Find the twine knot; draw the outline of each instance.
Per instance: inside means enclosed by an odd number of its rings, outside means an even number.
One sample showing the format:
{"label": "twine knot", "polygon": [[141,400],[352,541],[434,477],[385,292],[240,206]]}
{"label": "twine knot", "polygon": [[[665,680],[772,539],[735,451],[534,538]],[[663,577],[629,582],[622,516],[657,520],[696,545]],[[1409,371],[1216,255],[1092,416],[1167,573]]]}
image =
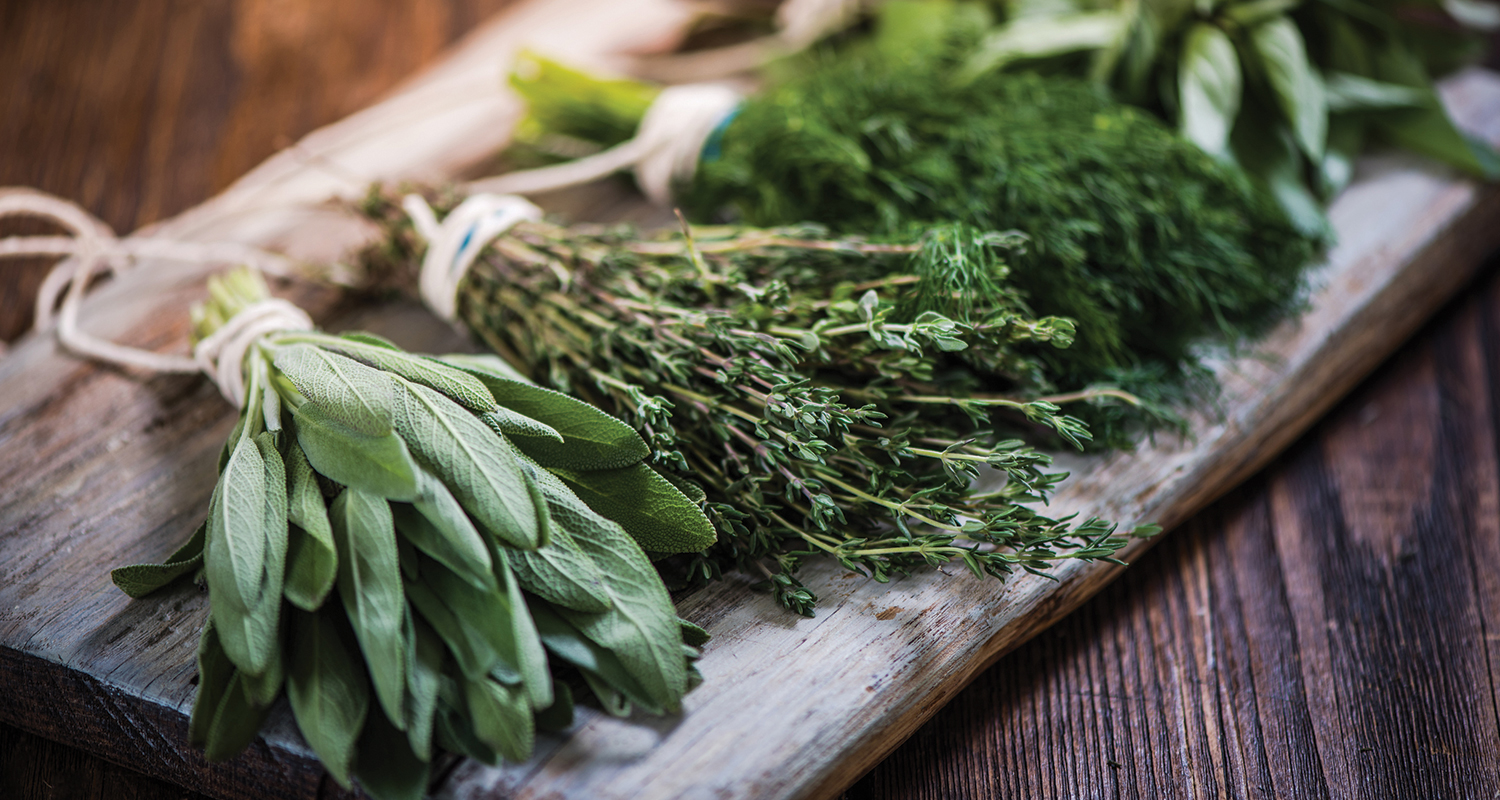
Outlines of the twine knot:
{"label": "twine knot", "polygon": [[594,181],[619,171],[632,168],[643,192],[655,203],[670,204],[672,187],[692,180],[706,143],[738,109],[744,98],[739,93],[723,85],[706,83],[665,87],[657,96],[643,117],[634,138],[588,157],[547,167],[513,172],[469,184],[470,191],[515,194],[528,194],[558,189]]}
{"label": "twine knot", "polygon": [[239,408],[244,400],[243,356],[256,339],[275,331],[313,328],[307,314],[285,300],[267,300],[250,306],[196,346],[192,358],[124,346],[85,333],[78,324],[78,313],[91,280],[97,275],[119,275],[134,267],[139,259],[158,259],[194,264],[219,262],[246,264],[268,274],[284,276],[292,272],[289,259],[248,246],[231,243],[195,243],[148,236],[117,237],[109,226],[74,203],[27,188],[0,188],[0,217],[25,216],[47,220],[71,232],[70,236],[12,236],[0,240],[0,259],[42,256],[63,256],[44,279],[36,302],[34,331],[53,329],[61,345],[76,354],[113,364],[159,372],[188,373],[204,371],[226,397]]}
{"label": "twine knot", "polygon": [[466,199],[440,223],[426,201],[418,195],[407,195],[401,203],[412,220],[417,232],[429,245],[421,266],[419,286],[422,299],[433,312],[449,322],[457,319],[457,297],[459,286],[468,269],[491,241],[507,232],[519,222],[539,220],[543,215],[539,208],[522,198],[511,195],[477,194]]}

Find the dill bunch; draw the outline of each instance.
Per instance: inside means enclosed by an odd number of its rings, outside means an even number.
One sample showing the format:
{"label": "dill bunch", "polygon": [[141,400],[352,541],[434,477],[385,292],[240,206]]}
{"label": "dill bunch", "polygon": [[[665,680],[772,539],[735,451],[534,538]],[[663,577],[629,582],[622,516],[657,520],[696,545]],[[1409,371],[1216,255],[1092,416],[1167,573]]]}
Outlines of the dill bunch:
{"label": "dill bunch", "polygon": [[[1180,138],[1148,112],[1110,101],[1104,88],[1069,78],[991,73],[960,81],[959,73],[983,29],[958,26],[900,49],[864,43],[812,52],[783,63],[707,145],[692,182],[679,188],[679,200],[694,219],[776,225],[816,220],[838,233],[903,235],[932,223],[961,222],[982,230],[1017,230],[1029,238],[1025,249],[1009,255],[1009,289],[1018,290],[1035,313],[1071,318],[1086,335],[1068,350],[1038,349],[1034,354],[1062,384],[1114,384],[1149,399],[1169,402],[1208,382],[1197,353],[1206,342],[1230,346],[1259,334],[1299,304],[1303,270],[1325,243],[1298,231],[1271,197],[1255,188],[1244,174]],[[552,64],[511,81],[533,103],[532,126],[572,137],[615,144],[600,125],[568,122],[582,117],[565,109],[585,101],[555,77],[579,75]],[[1112,443],[1126,438],[1109,417],[1099,419]]]}
{"label": "dill bunch", "polygon": [[1038,313],[1071,317],[1088,335],[1067,351],[1040,355],[1068,382],[1118,381],[1144,368],[1169,377],[1197,364],[1191,346],[1206,337],[1232,343],[1258,334],[1297,305],[1303,267],[1318,253],[1320,242],[1300,234],[1270,198],[1254,190],[1242,176],[1176,136],[1148,113],[1108,101],[1101,90],[1079,81],[1024,75],[986,76],[960,87],[949,80],[950,62],[930,52],[912,51],[898,61],[856,53],[814,58],[814,65],[749,100],[723,133],[718,158],[706,159],[682,200],[698,217],[721,215],[726,208],[750,224],[767,225],[809,219],[827,223],[836,231],[900,231],[931,220],[958,220],[986,230],[1015,229],[1028,235],[1029,245],[1010,259],[1013,284]]}
{"label": "dill bunch", "polygon": [[[785,607],[809,616],[817,599],[795,576],[804,558],[824,555],[882,582],[920,566],[960,560],[977,574],[1002,578],[1016,570],[1041,571],[1057,559],[1107,559],[1126,541],[1103,520],[1056,519],[1037,510],[1064,475],[1048,471],[1051,458],[1022,441],[1041,432],[1079,446],[1090,438],[1086,427],[1059,407],[1066,402],[1117,404],[1132,399],[1109,391],[1042,395],[1056,387],[1034,349],[1069,347],[1075,331],[1066,319],[1031,316],[1007,282],[1004,262],[1016,239],[959,226],[931,230],[921,241],[874,242],[831,238],[813,226],[772,230],[708,228],[645,237],[627,228],[563,227],[537,222],[520,224],[492,244],[460,284],[459,317],[480,339],[536,382],[577,396],[633,425],[651,447],[654,466],[700,502],[717,531],[717,542],[704,553],[673,556],[657,563],[680,586],[714,580],[730,570],[761,577]],[[374,195],[364,211],[386,227],[387,239],[364,254],[365,272],[385,284],[413,288],[421,246],[393,201]],[[969,283],[990,286],[982,296],[951,291]],[[937,294],[949,313],[927,308]]]}

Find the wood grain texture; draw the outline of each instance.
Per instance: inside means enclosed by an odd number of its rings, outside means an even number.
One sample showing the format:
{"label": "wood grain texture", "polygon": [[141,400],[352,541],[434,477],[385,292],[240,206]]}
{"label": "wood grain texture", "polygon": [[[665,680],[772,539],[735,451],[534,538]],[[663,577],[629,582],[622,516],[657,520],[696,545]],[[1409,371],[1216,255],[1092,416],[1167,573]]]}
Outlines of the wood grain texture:
{"label": "wood grain texture", "polygon": [[1173,533],[1092,601],[981,676],[889,758],[843,795],[844,800],[934,800],[947,797],[1148,798],[1490,798],[1500,793],[1496,603],[1500,539],[1500,402],[1500,280],[1492,272],[1270,468]]}
{"label": "wood grain texture", "polygon": [[[929,670],[929,676],[938,681],[937,687],[917,701],[909,703],[900,716],[881,715],[874,710],[852,719],[852,724],[859,726],[860,731],[872,737],[873,745],[866,748],[862,742],[851,739],[847,731],[838,727],[829,728],[826,722],[814,718],[815,710],[797,709],[789,712],[785,709],[770,709],[776,721],[747,736],[743,734],[737,739],[727,744],[719,743],[713,751],[697,754],[700,759],[710,760],[715,756],[724,761],[736,756],[743,760],[753,760],[777,743],[764,741],[773,738],[767,731],[779,732],[783,726],[794,726],[805,720],[810,720],[822,726],[809,732],[813,734],[827,734],[808,747],[808,759],[821,759],[821,763],[813,764],[814,769],[823,769],[826,773],[820,788],[815,785],[809,788],[805,781],[801,786],[804,791],[818,792],[836,791],[838,786],[851,780],[882,751],[898,741],[936,707],[945,698],[958,690],[965,678],[981,665],[983,660],[963,664],[958,668],[952,667],[953,648],[964,644],[961,636],[955,636],[955,642],[931,641],[921,641],[911,635],[941,614],[925,615],[914,604],[900,605],[902,595],[920,600],[919,594],[930,587],[913,582],[898,587],[895,594],[868,593],[868,587],[844,587],[837,592],[849,600],[836,611],[829,609],[824,610],[824,622],[838,613],[857,618],[856,622],[846,625],[841,621],[839,630],[817,630],[799,629],[793,624],[783,629],[779,626],[767,626],[762,629],[754,629],[749,626],[736,627],[738,623],[731,619],[726,606],[731,603],[738,603],[744,600],[742,587],[732,585],[721,588],[723,593],[706,595],[689,601],[689,607],[700,613],[702,620],[713,623],[722,634],[721,641],[728,647],[758,647],[769,643],[773,647],[790,645],[793,653],[805,652],[802,648],[824,646],[851,632],[862,634],[871,639],[890,638],[893,626],[903,636],[907,636],[910,648],[897,655],[921,662],[920,667]],[[156,444],[146,448],[147,455],[158,460],[152,463],[166,464],[168,457],[182,459],[186,448],[195,446],[203,448],[200,439],[214,435],[222,436],[223,431],[212,432],[212,420],[207,426],[194,429],[192,425],[205,426],[203,420],[180,420],[180,415],[173,412],[174,404],[183,402],[180,398],[174,399],[173,392],[184,392],[181,387],[175,388],[158,384],[152,387],[151,392],[139,393],[140,382],[104,371],[102,385],[99,376],[100,370],[90,367],[77,367],[70,372],[65,385],[53,385],[49,390],[52,396],[61,396],[56,393],[63,390],[93,392],[106,406],[112,403],[128,408],[133,403],[138,405],[144,402],[156,411],[148,422],[127,413],[125,420],[109,419],[107,423],[114,426],[113,433],[126,432],[126,438],[77,436],[72,432],[63,430],[57,419],[52,420],[53,428],[44,428],[39,436],[26,437],[23,444],[28,448],[35,448],[37,453],[47,452],[49,458],[57,459],[60,466],[69,466],[66,475],[55,472],[39,476],[23,475],[14,472],[0,484],[7,487],[7,504],[10,500],[9,494],[11,485],[23,485],[12,480],[19,481],[23,478],[32,481],[29,486],[44,485],[66,490],[71,488],[72,494],[59,498],[48,497],[40,514],[24,518],[27,533],[43,530],[44,538],[49,535],[45,530],[46,526],[58,524],[63,526],[63,536],[53,538],[65,549],[73,538],[92,530],[98,536],[98,529],[103,528],[122,537],[131,537],[134,543],[127,545],[127,552],[135,552],[128,548],[155,547],[149,555],[159,555],[171,549],[170,537],[163,538],[162,527],[173,527],[182,521],[172,518],[156,522],[157,528],[141,527],[142,520],[119,516],[102,518],[106,525],[98,525],[98,519],[92,518],[74,506],[79,503],[109,506],[114,503],[117,512],[124,507],[118,504],[121,498],[132,492],[148,492],[158,489],[182,489],[177,499],[184,501],[184,505],[194,507],[190,496],[196,492],[206,495],[206,488],[189,486],[181,488],[171,481],[141,484],[122,488],[108,485],[107,470],[99,471],[100,466],[108,467],[110,454],[123,449],[132,449],[131,453],[140,454],[142,444],[139,438],[156,439]],[[687,722],[691,720],[691,716],[676,728],[634,729],[624,731],[618,736],[611,735],[609,741],[616,749],[601,754],[598,750],[587,752],[587,748],[579,744],[581,739],[586,746],[589,735],[598,736],[600,728],[596,726],[591,732],[586,725],[584,732],[569,744],[554,743],[554,748],[546,754],[550,761],[541,769],[533,770],[528,774],[522,774],[521,779],[527,781],[548,777],[548,770],[554,771],[580,757],[591,758],[628,756],[630,751],[617,745],[633,745],[650,744],[658,734],[671,738],[690,738]],[[1166,784],[1179,786],[1178,792],[1182,793],[1181,784],[1172,784],[1170,779],[1187,777],[1189,787],[1198,786],[1192,773],[1174,766],[1190,763],[1179,758],[1176,762],[1171,759],[1180,755],[1173,747],[1174,738],[1167,736],[1147,737],[1142,733],[1138,740],[1148,742],[1153,749],[1147,760],[1153,764],[1150,772],[1144,774],[1161,778]],[[115,320],[101,319],[101,324],[117,325],[120,330],[127,332],[138,342],[167,344],[181,340],[180,323],[173,323],[168,316],[154,317],[156,324],[143,326],[129,318],[129,314],[119,314]],[[488,796],[491,789],[513,785],[518,772],[496,773],[481,771],[459,772],[448,787],[447,794],[462,796]],[[1051,778],[1049,783],[1043,785],[1057,791],[1051,796],[1094,796],[1094,788],[1088,788],[1086,792],[1078,787],[1101,787],[1106,784],[1070,783],[1063,779],[1069,774],[1079,778],[1087,774],[1078,764],[1085,762],[1082,757],[1073,761],[1057,763],[1053,767],[1060,772]],[[1462,207],[1466,201],[1461,192],[1456,198],[1450,193],[1438,192],[1424,197],[1405,195],[1410,202],[1395,204],[1407,206],[1418,205],[1419,210],[1437,215],[1437,219],[1441,220],[1445,209],[1452,209],[1455,202]],[[35,591],[45,590],[37,576],[61,573],[66,575],[68,566],[73,563],[71,555],[54,553],[38,564],[26,574],[14,573],[21,579],[32,579],[31,583],[36,583]],[[727,793],[751,796],[763,796],[792,790],[786,789],[787,783],[779,784],[774,783],[775,775],[769,780],[763,779],[758,783],[728,783],[728,778],[720,785]],[[1427,240],[1418,235],[1414,252],[1423,250],[1423,243],[1450,241],[1469,248],[1481,247],[1484,240],[1464,231],[1460,235],[1447,230],[1435,238],[1431,238],[1430,228]],[[44,652],[48,646],[54,646],[58,652],[65,648],[58,642],[48,642],[46,634],[39,631],[50,630],[48,626],[30,627],[29,623],[35,620],[22,620],[12,617],[9,621],[20,628],[34,633],[26,642],[27,647],[37,643],[37,652]],[[1445,259],[1434,262],[1440,265],[1472,265],[1474,252],[1446,250],[1441,246],[1426,248],[1426,253],[1434,258]],[[5,387],[26,395],[25,400],[31,403],[30,408],[46,410],[47,414],[60,417],[63,412],[47,408],[46,400],[50,394],[41,392],[29,384],[19,389],[15,383],[5,383]],[[745,693],[741,697],[753,697],[763,702],[771,695],[754,691],[759,685],[774,688],[776,675],[752,675],[749,680],[740,682],[738,690]],[[1079,598],[1065,594],[1055,594],[1048,597],[1042,605],[1037,606],[1043,617],[1057,613]],[[871,654],[867,663],[840,664],[835,677],[847,677],[867,665],[877,674],[886,666]],[[1175,708],[1183,708],[1184,714],[1203,713],[1202,708],[1207,705],[1207,695],[1200,695],[1196,700],[1198,711],[1194,712],[1187,710],[1194,708],[1195,699],[1190,692],[1179,692]],[[1250,447],[1249,453],[1242,453],[1226,474],[1237,474],[1234,470],[1242,471],[1249,468],[1245,464],[1265,459],[1266,454]],[[140,636],[132,639],[133,631],[129,630],[117,620],[110,620],[114,627],[108,629],[104,641],[116,633],[125,632],[114,644],[122,642],[134,646],[140,643]],[[1147,665],[1152,667],[1157,675],[1157,683],[1173,688],[1177,688],[1182,671],[1163,671],[1160,665]],[[259,783],[249,786],[239,786],[229,791],[276,795],[279,789],[270,789],[274,784],[262,778]],[[179,294],[163,298],[160,303],[161,307],[169,307],[189,294],[190,290],[184,286],[171,285],[170,289]],[[1378,228],[1388,234],[1397,231],[1412,231],[1412,227],[1404,225],[1402,220],[1392,221],[1383,217],[1384,224]],[[1187,646],[1191,652],[1195,640],[1189,637],[1180,641],[1168,639],[1164,644],[1152,644],[1153,654],[1168,646]],[[1387,337],[1372,345],[1367,342],[1360,347],[1389,347],[1388,342],[1403,335],[1399,330],[1394,329],[1381,332]],[[865,694],[879,694],[882,690],[889,691],[892,684],[878,682],[854,684],[861,692],[867,687],[873,690]],[[1207,753],[1211,756],[1216,746],[1223,752],[1233,753],[1232,748],[1226,750],[1223,742],[1198,744],[1197,754]],[[982,619],[964,619],[963,623],[969,626],[960,630],[975,630],[993,624]],[[99,308],[114,309],[119,302],[120,295],[115,295],[114,304],[107,295],[94,304]],[[1374,248],[1377,254],[1402,247],[1399,242],[1377,242],[1378,247]],[[1310,417],[1306,415],[1294,415],[1290,420],[1285,422],[1280,430],[1292,425],[1306,424]],[[797,762],[789,762],[793,772],[800,768],[802,776],[808,774],[810,761]],[[1478,220],[1493,219],[1487,206],[1470,206],[1470,210],[1478,208]],[[76,519],[83,517],[84,521],[71,530],[65,529],[69,518]],[[1005,646],[1005,641],[996,646],[992,637],[985,645],[996,653]],[[993,587],[988,584],[975,584],[972,588],[981,595]],[[1074,591],[1081,594],[1083,589],[1091,588],[1091,584],[1085,582],[1073,583]],[[1025,635],[1030,630],[1023,627],[1010,630],[1009,636]],[[825,577],[832,583],[849,583],[834,573]],[[0,437],[24,429],[12,426],[8,431],[0,426]],[[146,624],[155,625],[172,620],[162,618],[143,620]],[[1146,634],[1165,629],[1165,625],[1159,625],[1154,628],[1149,626],[1142,630]],[[1444,275],[1459,274],[1454,280],[1462,280],[1461,270],[1443,270]],[[74,692],[75,696],[90,696],[85,685]],[[661,794],[669,789],[652,787],[646,794]],[[171,510],[172,515],[192,515],[192,510]],[[0,679],[6,679],[13,674],[8,668],[0,670]],[[201,451],[189,458],[191,468],[191,457],[203,462],[207,457]],[[166,649],[182,649],[182,642],[170,642]],[[1142,723],[1149,729],[1155,720],[1141,716]],[[295,165],[305,169],[309,160],[304,152],[301,162]],[[9,447],[11,443],[8,438],[0,438],[0,447]],[[1388,313],[1383,312],[1378,320],[1386,327]],[[1344,385],[1353,378],[1344,375],[1336,376]],[[99,708],[108,704],[106,700],[95,700],[94,705]],[[532,783],[532,793],[548,791]],[[54,733],[62,729],[53,722],[47,721]],[[1413,317],[1419,317],[1424,311],[1418,309],[1410,311]],[[961,609],[945,608],[943,613],[959,613]],[[226,791],[224,787],[204,787],[219,792]],[[864,700],[866,705],[872,705],[870,698],[860,698],[856,695],[856,699]],[[33,706],[33,708],[54,709],[52,705]],[[1262,633],[1274,632],[1274,627],[1263,628]],[[734,681],[734,677],[720,676],[720,680]],[[835,761],[834,769],[827,769],[829,760]],[[128,673],[130,668],[121,661],[119,665]],[[1023,748],[1014,751],[1023,755],[1029,752]],[[959,776],[950,775],[949,780],[958,782]],[[623,793],[631,788],[627,785],[617,791]],[[147,649],[161,643],[157,642],[144,645]],[[749,598],[752,603],[764,601],[762,599]],[[1260,451],[1269,451],[1269,446],[1261,446]],[[1294,514],[1304,513],[1305,509],[1299,508]],[[103,555],[95,553],[96,559],[104,559]],[[824,745],[825,740],[827,744],[820,753],[817,748]],[[0,618],[0,627],[4,627],[5,619]],[[865,597],[855,596],[862,591],[866,593]],[[563,782],[550,784],[555,789]],[[576,791],[587,790],[587,784],[581,783],[584,788]],[[110,674],[111,681],[120,675]],[[1379,720],[1379,714],[1374,714],[1371,718]],[[0,514],[6,510],[0,503]],[[103,744],[108,747],[112,742],[107,740]],[[1143,793],[1139,796],[1154,796],[1149,793]],[[127,613],[125,622],[132,621]],[[28,723],[37,728],[40,723]],[[1409,310],[1403,306],[1395,310]],[[0,530],[10,530],[8,525]],[[931,578],[929,584],[939,579]],[[772,611],[769,616],[774,617],[776,612]],[[11,576],[7,573],[7,585]],[[1194,792],[1188,792],[1185,796],[1191,796]],[[75,474],[84,472],[90,473],[86,475]],[[742,699],[739,706],[746,705]],[[1194,502],[1203,502],[1195,497]],[[1158,611],[1156,616],[1161,617],[1162,613]],[[1346,770],[1341,775],[1351,774]],[[1207,763],[1214,763],[1210,757]],[[146,434],[142,438],[136,434]],[[1020,732],[1024,740],[1025,732]],[[17,518],[10,517],[7,522]],[[1356,371],[1362,367],[1353,367]],[[63,478],[75,479],[70,481]]]}
{"label": "wood grain texture", "polygon": [[[479,21],[508,6],[511,0],[327,0],[311,3],[259,0],[100,2],[93,0],[12,0],[0,5],[0,164],[0,185],[27,185],[75,200],[119,231],[130,231],[176,214],[216,194],[260,162],[312,130],[366,107],[396,84],[421,69]],[[37,262],[0,270],[0,339],[12,340],[31,324],[30,303],[47,265]],[[0,234],[31,230],[7,221]]]}

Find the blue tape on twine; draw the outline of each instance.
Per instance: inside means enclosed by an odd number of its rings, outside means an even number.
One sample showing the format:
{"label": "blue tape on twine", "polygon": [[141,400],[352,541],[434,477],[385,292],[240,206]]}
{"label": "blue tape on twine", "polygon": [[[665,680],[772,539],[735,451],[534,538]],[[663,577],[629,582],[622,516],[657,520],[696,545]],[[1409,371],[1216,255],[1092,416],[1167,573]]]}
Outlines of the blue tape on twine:
{"label": "blue tape on twine", "polygon": [[717,160],[722,155],[722,140],[726,129],[741,111],[743,104],[739,104],[732,110],[716,125],[707,138],[700,153],[700,162],[705,163]]}

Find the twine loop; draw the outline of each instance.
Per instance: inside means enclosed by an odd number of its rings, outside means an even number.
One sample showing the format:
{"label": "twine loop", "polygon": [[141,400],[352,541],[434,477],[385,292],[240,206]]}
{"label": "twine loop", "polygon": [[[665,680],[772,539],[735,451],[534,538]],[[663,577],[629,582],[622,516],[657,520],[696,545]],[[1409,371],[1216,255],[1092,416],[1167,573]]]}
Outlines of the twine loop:
{"label": "twine loop", "polygon": [[531,194],[587,183],[632,167],[643,192],[654,202],[665,205],[671,202],[672,187],[692,180],[705,145],[722,124],[736,112],[743,100],[739,93],[722,84],[702,83],[666,87],[657,96],[643,117],[634,138],[588,157],[547,167],[518,171],[471,183],[470,191],[513,194]]}
{"label": "twine loop", "polygon": [[252,305],[195,348],[194,357],[166,354],[122,345],[90,335],[79,326],[78,315],[90,282],[98,275],[122,275],[144,258],[194,264],[215,263],[243,263],[271,275],[286,276],[292,274],[292,263],[284,257],[240,244],[187,242],[143,235],[119,238],[109,226],[72,202],[32,189],[0,187],[0,218],[24,216],[46,220],[70,231],[70,236],[13,236],[0,239],[0,259],[51,256],[62,257],[44,279],[36,302],[34,331],[53,329],[60,344],[73,353],[109,363],[157,372],[184,373],[205,372],[238,408],[244,399],[242,364],[245,353],[254,340],[276,330],[312,328],[312,323],[305,313],[283,300],[270,300]]}
{"label": "twine loop", "polygon": [[436,314],[450,322],[457,319],[457,297],[460,284],[467,271],[489,243],[521,222],[541,219],[542,213],[538,207],[522,198],[511,195],[475,194],[463,201],[440,224],[427,201],[417,195],[407,195],[401,203],[410,217],[418,234],[429,243],[422,263],[419,280],[420,294],[425,304]]}

